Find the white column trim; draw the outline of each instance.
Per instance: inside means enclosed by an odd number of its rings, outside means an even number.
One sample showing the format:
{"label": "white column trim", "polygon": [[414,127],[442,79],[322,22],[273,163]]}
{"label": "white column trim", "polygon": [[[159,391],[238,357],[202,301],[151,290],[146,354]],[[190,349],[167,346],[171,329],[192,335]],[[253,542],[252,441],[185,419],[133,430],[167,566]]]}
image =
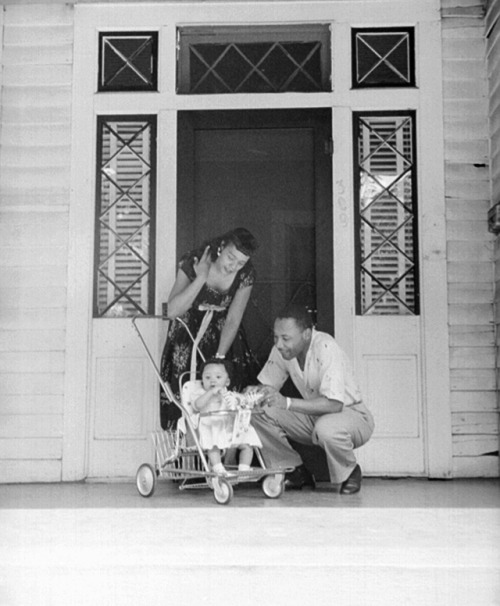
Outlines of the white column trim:
{"label": "white column trim", "polygon": [[86,450],[88,439],[88,415],[89,355],[91,346],[93,247],[95,197],[94,190],[95,155],[94,142],[95,122],[88,93],[95,85],[92,81],[94,69],[88,69],[88,65],[97,65],[97,40],[89,40],[88,29],[83,15],[75,6],[74,67],[73,92],[71,188],[69,214],[68,277],[65,384],[62,466],[62,481],[76,481],[85,478],[87,473]]}
{"label": "white column trim", "polygon": [[[444,153],[441,30],[440,22],[419,24],[417,39],[421,51],[416,53],[420,58],[420,73],[418,77],[421,92],[420,111],[417,117],[417,130],[420,211],[419,216],[420,240],[421,312],[423,350],[423,371],[426,407],[424,420],[427,434],[427,464],[429,478],[449,478],[452,473],[452,430],[450,400],[448,312],[444,170]],[[425,43],[425,51],[421,50]]]}

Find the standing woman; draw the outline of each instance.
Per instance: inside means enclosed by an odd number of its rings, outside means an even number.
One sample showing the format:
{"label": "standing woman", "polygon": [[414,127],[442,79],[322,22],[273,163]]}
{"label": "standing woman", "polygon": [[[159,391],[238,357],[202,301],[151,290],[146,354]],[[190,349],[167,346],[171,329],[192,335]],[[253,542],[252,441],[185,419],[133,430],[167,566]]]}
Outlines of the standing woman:
{"label": "standing woman", "polygon": [[[235,367],[232,388],[238,390],[254,382],[259,369],[248,346],[241,322],[250,297],[256,274],[250,258],[258,247],[257,241],[247,229],[239,227],[207,242],[198,249],[187,253],[181,258],[176,279],[168,300],[166,316],[171,322],[161,360],[161,377],[169,383],[176,396],[180,391],[179,380],[182,373],[200,366],[202,361],[197,351],[198,347],[206,359],[217,357],[229,359]],[[166,396],[161,389],[161,425],[165,429],[174,427],[180,415],[179,409],[167,400]]]}

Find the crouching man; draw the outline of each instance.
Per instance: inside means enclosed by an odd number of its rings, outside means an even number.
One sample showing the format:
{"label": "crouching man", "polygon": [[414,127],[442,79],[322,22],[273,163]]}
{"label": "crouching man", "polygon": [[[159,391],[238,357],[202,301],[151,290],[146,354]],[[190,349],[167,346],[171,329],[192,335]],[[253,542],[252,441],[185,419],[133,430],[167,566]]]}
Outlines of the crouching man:
{"label": "crouching man", "polygon": [[[255,388],[266,394],[262,404],[265,414],[254,415],[252,422],[263,443],[263,456],[267,467],[294,467],[293,471],[287,474],[285,484],[287,488],[301,488],[305,485],[314,485],[314,479],[304,465],[299,454],[292,448],[287,437],[299,443],[318,445],[325,451],[331,483],[340,485],[340,493],[345,494],[355,494],[361,489],[362,473],[353,451],[367,442],[373,433],[374,425],[373,417],[362,401],[360,392],[355,381],[349,360],[331,335],[315,330],[309,312],[300,306],[290,305],[277,316],[274,325],[274,346],[264,367],[258,376],[260,386]],[[303,399],[284,397],[279,391],[289,376]]]}

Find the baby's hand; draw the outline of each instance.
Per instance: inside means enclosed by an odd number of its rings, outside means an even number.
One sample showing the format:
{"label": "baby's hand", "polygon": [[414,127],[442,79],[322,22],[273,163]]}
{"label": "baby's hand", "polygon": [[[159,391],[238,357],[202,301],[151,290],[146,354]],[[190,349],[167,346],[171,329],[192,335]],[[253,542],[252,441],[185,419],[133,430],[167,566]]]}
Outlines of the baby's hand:
{"label": "baby's hand", "polygon": [[224,400],[229,409],[233,410],[236,409],[238,404],[238,400],[235,394],[226,390],[222,397],[223,397]]}
{"label": "baby's hand", "polygon": [[244,389],[243,394],[246,396],[257,399],[258,396],[263,397],[265,392],[264,391],[266,388],[262,385],[257,385],[253,386],[249,386]]}
{"label": "baby's hand", "polygon": [[247,394],[247,399],[248,397],[249,405],[248,403],[249,408],[253,408],[257,406],[261,406],[263,403],[264,398],[264,394],[260,391],[257,391]]}

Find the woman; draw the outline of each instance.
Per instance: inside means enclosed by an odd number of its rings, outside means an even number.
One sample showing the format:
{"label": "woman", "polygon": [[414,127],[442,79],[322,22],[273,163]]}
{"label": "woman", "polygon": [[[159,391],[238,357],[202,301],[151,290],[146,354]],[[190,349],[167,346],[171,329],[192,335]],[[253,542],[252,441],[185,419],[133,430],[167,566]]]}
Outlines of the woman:
{"label": "woman", "polygon": [[[229,359],[234,365],[235,370],[232,387],[238,390],[255,382],[258,369],[248,346],[241,323],[255,280],[255,270],[250,258],[259,245],[253,235],[244,228],[237,228],[204,244],[198,249],[185,254],[180,260],[178,273],[168,300],[166,316],[171,321],[161,361],[161,375],[170,385],[176,395],[180,393],[179,380],[182,373],[189,370],[195,371],[202,361],[197,349],[201,351],[205,359],[216,357]],[[176,406],[169,402],[161,389],[161,425],[165,429],[174,427],[181,413]]]}

